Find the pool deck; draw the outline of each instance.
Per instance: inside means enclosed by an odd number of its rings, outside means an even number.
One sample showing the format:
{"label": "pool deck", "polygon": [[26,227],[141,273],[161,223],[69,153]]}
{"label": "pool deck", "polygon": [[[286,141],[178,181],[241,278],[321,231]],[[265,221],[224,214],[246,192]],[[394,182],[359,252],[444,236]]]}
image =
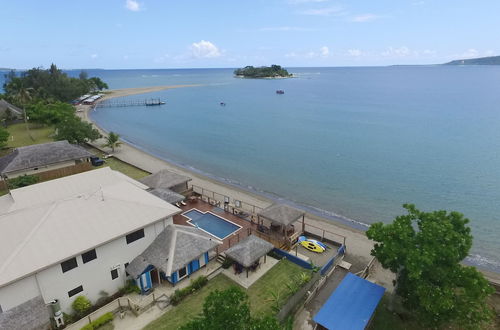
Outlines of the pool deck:
{"label": "pool deck", "polygon": [[[222,245],[217,248],[219,253],[223,252],[241,240],[248,236],[249,229],[257,230],[257,225],[248,221],[212,205],[200,200],[188,200],[185,206],[181,205],[182,212],[187,211],[193,208],[197,209],[202,212],[206,212],[209,211],[242,227],[231,235],[225,238]],[[173,216],[174,224],[193,226],[187,221],[190,219],[180,214]]]}

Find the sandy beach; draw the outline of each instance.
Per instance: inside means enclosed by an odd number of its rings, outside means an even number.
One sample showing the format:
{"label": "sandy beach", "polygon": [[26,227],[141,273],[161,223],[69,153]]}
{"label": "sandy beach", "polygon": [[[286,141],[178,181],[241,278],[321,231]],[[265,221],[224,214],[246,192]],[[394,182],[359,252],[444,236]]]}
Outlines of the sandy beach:
{"label": "sandy beach", "polygon": [[[272,204],[271,200],[236,186],[227,184],[180,167],[149,154],[127,143],[123,143],[121,147],[115,150],[114,156],[119,159],[149,172],[153,173],[163,169],[167,169],[182,175],[188,176],[192,178],[191,184],[241,201],[264,208]],[[357,265],[366,264],[372,259],[370,252],[373,246],[373,242],[367,239],[363,232],[339,223],[306,213],[306,223],[326,230],[345,237],[348,255],[350,260],[354,260]],[[112,90],[106,93],[105,99],[146,93],[175,88],[188,88],[198,85],[176,85],[172,86],[163,86],[132,88]],[[370,277],[379,284],[391,289],[394,275],[381,267],[375,267]],[[106,132],[90,119],[89,114],[92,106],[79,105],[77,109],[79,115],[85,120],[93,123],[105,136]],[[500,274],[488,272],[482,272],[492,281],[500,283]],[[103,138],[91,144],[101,149],[105,142]],[[314,228],[310,227],[306,229],[312,232]]]}

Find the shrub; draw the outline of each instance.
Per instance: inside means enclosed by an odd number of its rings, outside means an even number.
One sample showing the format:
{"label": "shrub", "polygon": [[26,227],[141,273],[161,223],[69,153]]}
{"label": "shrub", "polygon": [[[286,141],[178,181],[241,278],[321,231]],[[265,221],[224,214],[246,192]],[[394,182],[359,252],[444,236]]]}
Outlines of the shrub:
{"label": "shrub", "polygon": [[127,281],[124,287],[120,289],[120,292],[123,294],[136,293],[141,293],[141,291],[139,287],[136,284],[134,280],[131,280]]}
{"label": "shrub", "polygon": [[70,314],[64,313],[63,311],[63,319],[65,324],[69,324],[74,322],[75,320],[74,321],[74,316]]}
{"label": "shrub", "polygon": [[95,320],[85,326],[80,329],[83,330],[92,330],[97,329],[105,324],[106,324],[112,321],[114,317],[112,312],[109,312],[104,314]]}
{"label": "shrub", "polygon": [[201,276],[196,279],[192,281],[190,285],[182,289],[178,289],[174,291],[174,292],[170,297],[170,302],[172,305],[176,305],[182,301],[186,296],[200,289],[208,283],[208,278],[205,276]]}
{"label": "shrub", "polygon": [[39,178],[38,176],[30,175],[25,175],[10,179],[7,181],[10,189],[14,189],[31,185],[39,182]]}
{"label": "shrub", "polygon": [[200,289],[208,283],[208,278],[205,276],[201,276],[195,279],[191,282],[191,286],[194,290],[198,290]]}
{"label": "shrub", "polygon": [[92,305],[88,298],[82,295],[78,297],[73,301],[72,306],[72,307],[75,312],[77,316],[83,316],[92,306]]}
{"label": "shrub", "polygon": [[234,262],[230,259],[226,258],[223,263],[222,266],[222,268],[226,269],[230,268],[233,264]]}

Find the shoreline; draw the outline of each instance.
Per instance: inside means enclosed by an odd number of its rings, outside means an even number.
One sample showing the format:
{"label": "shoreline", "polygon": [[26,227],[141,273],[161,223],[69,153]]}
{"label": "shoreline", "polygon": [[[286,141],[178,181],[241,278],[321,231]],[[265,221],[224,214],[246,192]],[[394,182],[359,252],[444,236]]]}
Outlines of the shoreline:
{"label": "shoreline", "polygon": [[[316,210],[306,205],[298,205],[290,201],[281,201],[278,195],[274,198],[269,194],[252,190],[223,178],[219,178],[192,167],[161,158],[146,150],[122,139],[123,145],[115,151],[114,156],[119,159],[152,173],[164,168],[168,169],[179,174],[188,176],[192,178],[192,184],[263,208],[268,206],[275,202],[283,202],[302,209],[306,212],[306,219],[308,223],[345,237],[348,250],[350,254],[361,262],[367,264],[371,258],[370,252],[374,244],[366,237],[362,228],[362,224],[340,216],[321,214],[321,210]],[[110,90],[102,100],[131,95],[141,94],[176,88],[183,88],[201,86],[200,85],[180,85],[147,87]],[[108,133],[89,117],[89,112],[93,107],[81,105],[77,107],[83,119],[93,124],[104,136]],[[500,273],[484,269],[476,266],[491,282],[500,283]],[[387,278],[388,274],[381,275],[380,283],[392,285],[392,279]],[[105,142],[101,139],[91,143],[100,149]]]}

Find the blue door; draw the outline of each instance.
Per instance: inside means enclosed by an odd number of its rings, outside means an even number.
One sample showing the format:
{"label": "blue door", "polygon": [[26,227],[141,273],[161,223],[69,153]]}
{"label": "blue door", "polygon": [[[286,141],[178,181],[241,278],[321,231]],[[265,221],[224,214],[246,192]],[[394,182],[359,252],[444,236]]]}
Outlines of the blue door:
{"label": "blue door", "polygon": [[193,260],[191,263],[191,265],[192,273],[199,269],[200,268],[200,264],[198,258],[197,260]]}

